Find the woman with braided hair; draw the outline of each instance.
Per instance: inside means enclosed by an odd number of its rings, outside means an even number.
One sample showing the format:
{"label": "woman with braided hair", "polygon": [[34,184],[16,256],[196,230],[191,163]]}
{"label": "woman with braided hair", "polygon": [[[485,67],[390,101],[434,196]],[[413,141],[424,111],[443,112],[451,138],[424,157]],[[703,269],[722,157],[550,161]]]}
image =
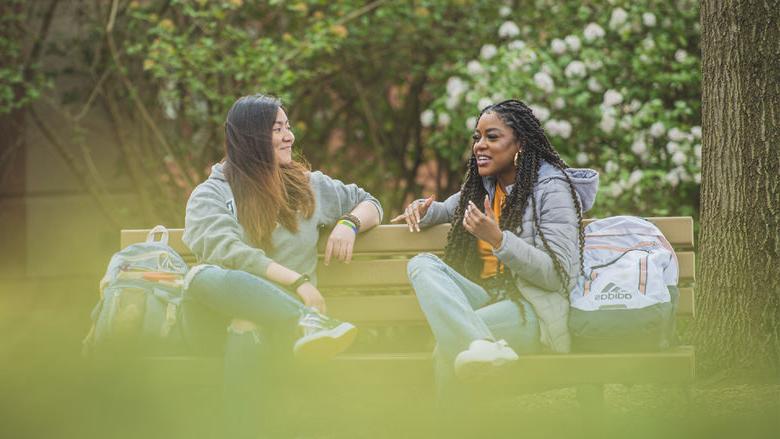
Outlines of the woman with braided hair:
{"label": "woman with braided hair", "polygon": [[408,263],[408,275],[437,342],[437,380],[440,392],[453,376],[464,379],[491,372],[494,368],[513,362],[522,354],[543,351],[568,352],[570,345],[567,323],[569,290],[581,270],[583,238],[581,232],[582,213],[592,206],[598,186],[598,174],[593,170],[568,168],[548,140],[539,122],[527,105],[517,100],[508,100],[483,108],[476,125],[467,172],[461,190],[443,202],[436,202],[431,198],[414,201],[393,222],[406,222],[411,231],[447,222],[452,223],[443,260],[432,254],[419,254]]}

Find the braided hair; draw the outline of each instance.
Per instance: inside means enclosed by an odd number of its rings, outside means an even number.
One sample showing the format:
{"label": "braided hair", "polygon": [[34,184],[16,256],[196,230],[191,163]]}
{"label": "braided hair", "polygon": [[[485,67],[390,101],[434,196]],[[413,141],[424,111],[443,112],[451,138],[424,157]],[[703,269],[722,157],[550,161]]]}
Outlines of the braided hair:
{"label": "braided hair", "polygon": [[[523,217],[530,201],[534,225],[543,245],[544,249],[551,258],[562,285],[561,292],[565,291],[571,280],[569,274],[551,248],[540,226],[533,189],[537,181],[541,164],[544,160],[562,171],[568,167],[552,146],[545,135],[540,123],[526,104],[517,100],[508,100],[487,107],[481,111],[480,118],[487,113],[495,113],[512,131],[516,139],[522,147],[516,162],[517,170],[513,190],[508,194],[500,216],[499,226],[501,230],[508,230],[521,236],[523,230]],[[480,208],[487,193],[478,171],[476,155],[472,152],[463,184],[459,204],[455,210],[451,228],[448,235],[444,259],[446,263],[470,279],[479,282],[482,262],[476,247],[476,238],[463,227],[464,212],[470,200]],[[571,196],[577,214],[579,235],[579,269],[583,273],[583,253],[584,237],[582,229],[582,207],[572,182],[567,173],[563,172],[570,189]]]}

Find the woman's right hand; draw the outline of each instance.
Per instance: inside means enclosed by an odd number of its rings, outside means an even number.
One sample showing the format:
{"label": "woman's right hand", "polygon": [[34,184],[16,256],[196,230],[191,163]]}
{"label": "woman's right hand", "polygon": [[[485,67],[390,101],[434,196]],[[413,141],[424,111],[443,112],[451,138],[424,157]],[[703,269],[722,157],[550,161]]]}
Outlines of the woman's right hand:
{"label": "woman's right hand", "polygon": [[411,233],[415,231],[420,232],[419,222],[426,214],[434,199],[433,195],[423,201],[419,200],[414,201],[405,209],[404,213],[392,219],[390,223],[401,223],[405,220]]}
{"label": "woman's right hand", "polygon": [[326,312],[326,306],[324,298],[317,288],[310,283],[306,282],[297,288],[296,292],[306,306],[317,309],[320,313],[325,314]]}

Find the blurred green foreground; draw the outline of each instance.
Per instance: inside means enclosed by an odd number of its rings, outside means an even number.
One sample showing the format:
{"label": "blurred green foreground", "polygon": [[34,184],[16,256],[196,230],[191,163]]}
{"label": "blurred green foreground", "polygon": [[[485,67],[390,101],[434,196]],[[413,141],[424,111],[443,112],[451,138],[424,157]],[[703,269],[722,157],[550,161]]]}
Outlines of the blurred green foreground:
{"label": "blurred green foreground", "polygon": [[[687,410],[683,392],[677,387],[608,385],[601,429],[590,419],[582,420],[574,389],[568,388],[521,395],[498,395],[471,400],[459,409],[435,410],[431,372],[404,376],[404,371],[387,371],[381,374],[340,373],[325,366],[304,370],[296,386],[290,384],[279,398],[278,410],[273,415],[275,430],[271,437],[326,438],[486,437],[628,437],[775,437],[780,428],[780,383],[716,382],[695,383]],[[197,363],[196,367],[165,364],[163,368],[132,360],[90,362],[79,357],[79,341],[88,329],[88,313],[92,304],[95,279],[60,280],[23,285],[4,284],[1,289],[14,288],[16,294],[1,294],[0,321],[3,336],[0,345],[0,438],[227,438],[222,424],[219,358]]]}

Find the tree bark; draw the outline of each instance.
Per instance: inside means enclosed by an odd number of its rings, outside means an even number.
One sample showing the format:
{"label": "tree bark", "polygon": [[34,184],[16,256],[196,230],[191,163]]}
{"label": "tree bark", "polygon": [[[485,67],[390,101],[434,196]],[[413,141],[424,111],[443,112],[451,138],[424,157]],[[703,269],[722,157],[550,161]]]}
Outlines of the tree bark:
{"label": "tree bark", "polygon": [[702,34],[702,97],[703,143],[699,283],[697,291],[698,311],[694,333],[703,371],[778,371],[780,348],[780,1],[708,0],[702,2],[701,14]]}

